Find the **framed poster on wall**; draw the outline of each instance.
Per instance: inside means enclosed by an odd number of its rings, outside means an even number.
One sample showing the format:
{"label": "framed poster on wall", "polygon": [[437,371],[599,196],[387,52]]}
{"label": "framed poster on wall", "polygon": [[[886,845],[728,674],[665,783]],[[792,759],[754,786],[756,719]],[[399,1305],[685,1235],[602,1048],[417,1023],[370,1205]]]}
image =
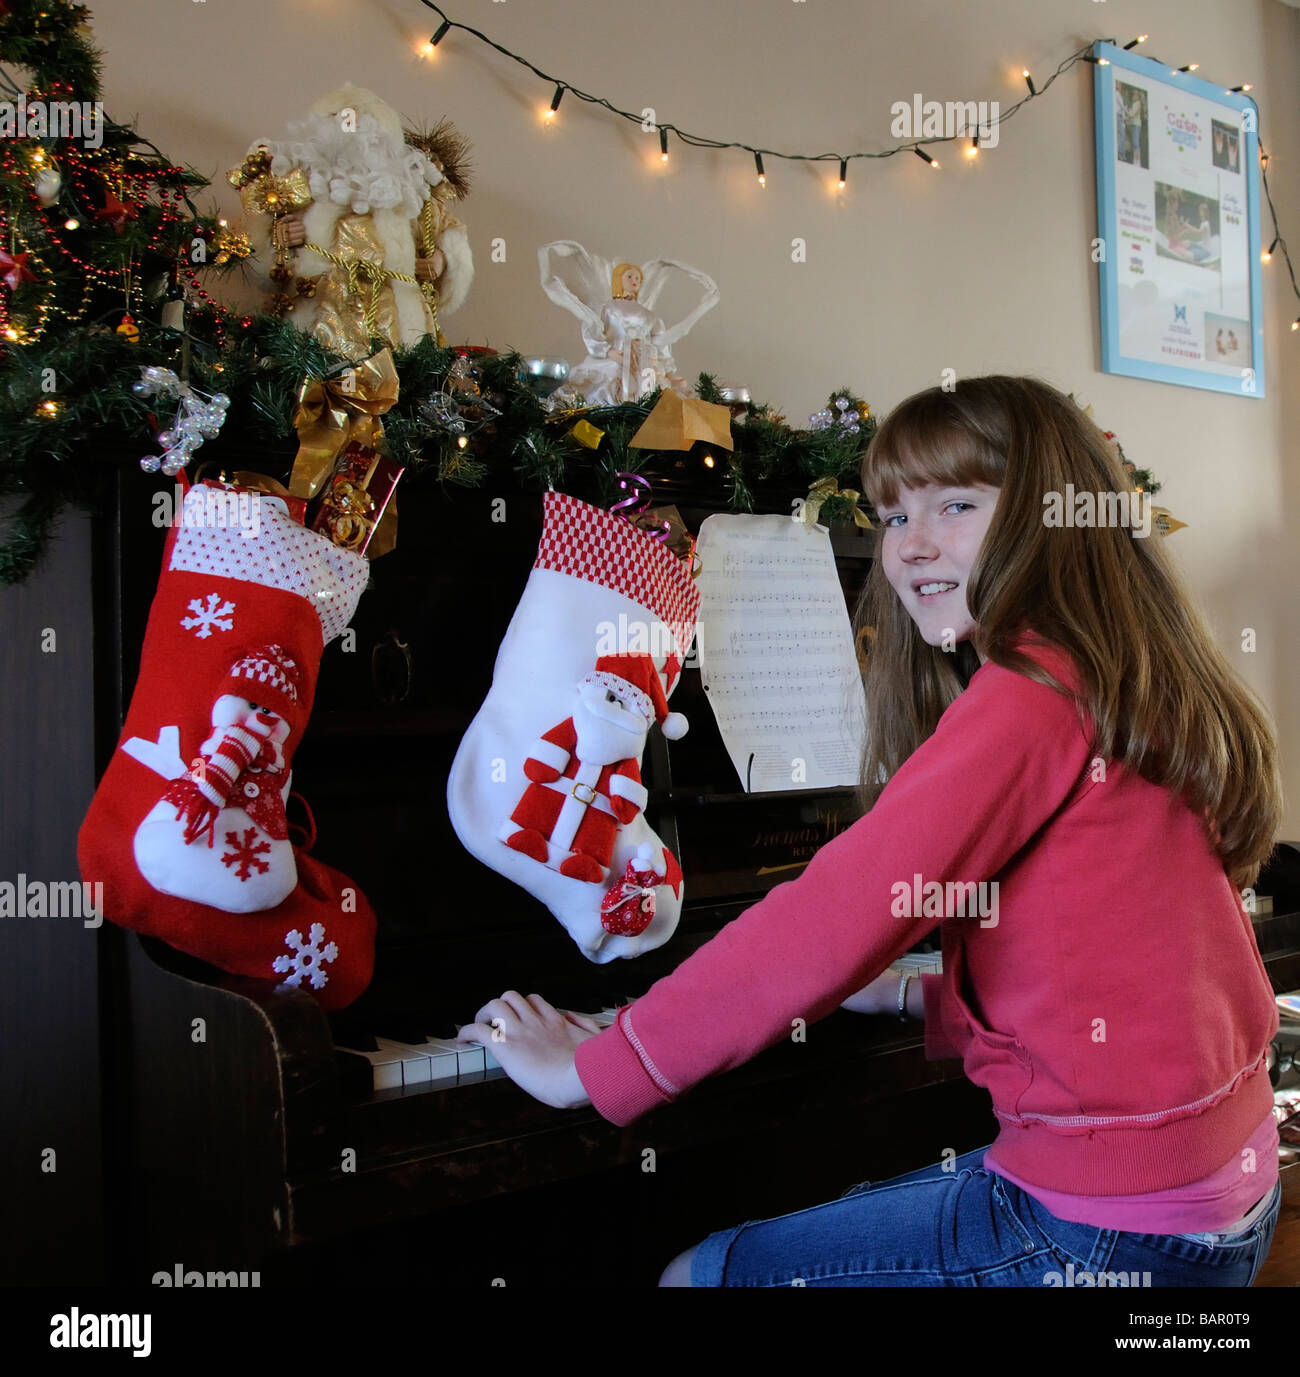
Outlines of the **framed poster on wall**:
{"label": "framed poster on wall", "polygon": [[1105,42],[1097,42],[1092,54],[1108,62],[1094,66],[1102,367],[1106,372],[1260,398],[1265,395],[1259,247],[1258,112],[1252,99]]}

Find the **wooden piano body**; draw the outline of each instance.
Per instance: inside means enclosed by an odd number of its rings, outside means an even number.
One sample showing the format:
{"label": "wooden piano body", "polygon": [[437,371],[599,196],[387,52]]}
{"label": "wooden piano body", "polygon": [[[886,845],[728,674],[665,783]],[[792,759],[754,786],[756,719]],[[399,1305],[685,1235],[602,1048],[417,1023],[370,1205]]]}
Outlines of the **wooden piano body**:
{"label": "wooden piano body", "polygon": [[[919,1026],[840,1012],[634,1125],[619,1129],[588,1110],[558,1111],[535,1102],[505,1079],[374,1092],[344,1053],[374,1033],[408,1042],[453,1031],[504,988],[540,993],[560,1006],[590,1011],[639,995],[856,817],[850,789],[745,796],[720,740],[696,672],[688,668],[671,705],[691,719],[690,735],[670,746],[655,732],[647,749],[648,819],[683,862],[687,902],[678,932],[664,948],[631,962],[590,965],[542,905],[477,862],[460,847],[446,815],[445,779],[461,735],[488,691],[496,650],[526,581],[541,524],[540,495],[507,493],[508,521],[489,520],[492,494],[410,487],[402,493],[399,550],[378,563],[356,618],[357,649],[327,649],[312,722],[295,760],[295,788],[310,800],[320,830],[315,853],[359,882],[381,918],[374,982],[356,1006],[327,1018],[309,994],[229,976],[132,934],[105,931],[110,971],[104,991],[109,1232],[120,1279],[145,1283],[159,1270],[259,1271],[263,1284],[386,1284],[651,1285],[668,1258],[715,1228],[815,1204],[864,1179],[881,1179],[991,1140],[996,1130],[986,1094],[964,1080],[958,1062],[925,1062]],[[119,546],[120,713],[128,698],[157,566],[157,551]],[[1279,990],[1300,984],[1299,884],[1287,918],[1279,904],[1267,955]],[[850,607],[874,551],[872,535],[836,531],[836,556]],[[692,532],[720,500],[669,474],[655,482],[656,503],[676,502]],[[778,492],[760,509],[787,512],[794,493]],[[743,991],[718,1017],[745,1018]],[[111,751],[118,729],[108,715],[101,733]]]}

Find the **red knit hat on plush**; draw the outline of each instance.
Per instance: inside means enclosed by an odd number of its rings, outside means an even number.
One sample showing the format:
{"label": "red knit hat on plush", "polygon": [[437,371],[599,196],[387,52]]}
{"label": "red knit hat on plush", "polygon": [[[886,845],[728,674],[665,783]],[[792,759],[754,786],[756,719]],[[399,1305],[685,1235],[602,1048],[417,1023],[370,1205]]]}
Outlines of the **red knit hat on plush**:
{"label": "red knit hat on plush", "polygon": [[295,735],[305,727],[308,715],[303,701],[302,675],[297,664],[284,648],[270,643],[240,658],[231,668],[227,680],[218,688],[218,693],[238,696],[276,713],[287,721]]}
{"label": "red knit hat on plush", "polygon": [[677,741],[686,734],[689,725],[685,715],[669,711],[662,681],[649,655],[642,653],[623,653],[599,657],[593,672],[584,677],[582,683],[602,683],[634,702],[646,719],[648,726],[658,722],[665,738]]}

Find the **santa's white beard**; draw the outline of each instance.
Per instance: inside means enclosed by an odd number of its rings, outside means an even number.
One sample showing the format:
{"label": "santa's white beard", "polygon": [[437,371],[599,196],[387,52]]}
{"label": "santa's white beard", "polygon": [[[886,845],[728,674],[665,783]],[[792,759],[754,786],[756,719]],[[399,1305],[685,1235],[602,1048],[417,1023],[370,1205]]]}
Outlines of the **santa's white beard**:
{"label": "santa's white beard", "polygon": [[616,710],[626,720],[626,724],[611,720],[593,708],[588,702],[580,700],[572,715],[577,739],[576,755],[579,760],[588,764],[615,764],[627,758],[639,758],[645,741],[646,733],[645,719],[638,714],[626,709]]}
{"label": "santa's white beard", "polygon": [[289,126],[289,133],[300,137],[270,143],[272,175],[283,176],[296,166],[307,170],[311,192],[316,201],[327,200],[356,214],[395,209],[408,221],[415,218],[434,187],[444,178],[424,152],[407,145],[403,137],[384,130],[372,115],[361,113],[353,130],[345,128],[338,116],[319,114]]}

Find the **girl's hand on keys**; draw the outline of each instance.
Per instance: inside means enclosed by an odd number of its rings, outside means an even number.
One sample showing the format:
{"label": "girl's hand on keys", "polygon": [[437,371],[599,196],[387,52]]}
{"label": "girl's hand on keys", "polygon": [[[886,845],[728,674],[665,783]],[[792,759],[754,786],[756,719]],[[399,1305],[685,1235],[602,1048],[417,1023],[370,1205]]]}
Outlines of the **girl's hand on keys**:
{"label": "girl's hand on keys", "polygon": [[602,1031],[589,1017],[558,1011],[538,994],[525,997],[512,990],[482,1006],[474,1023],[459,1028],[458,1037],[487,1046],[508,1076],[525,1091],[545,1104],[558,1108],[578,1108],[591,1103],[577,1074],[573,1055],[579,1044]]}

